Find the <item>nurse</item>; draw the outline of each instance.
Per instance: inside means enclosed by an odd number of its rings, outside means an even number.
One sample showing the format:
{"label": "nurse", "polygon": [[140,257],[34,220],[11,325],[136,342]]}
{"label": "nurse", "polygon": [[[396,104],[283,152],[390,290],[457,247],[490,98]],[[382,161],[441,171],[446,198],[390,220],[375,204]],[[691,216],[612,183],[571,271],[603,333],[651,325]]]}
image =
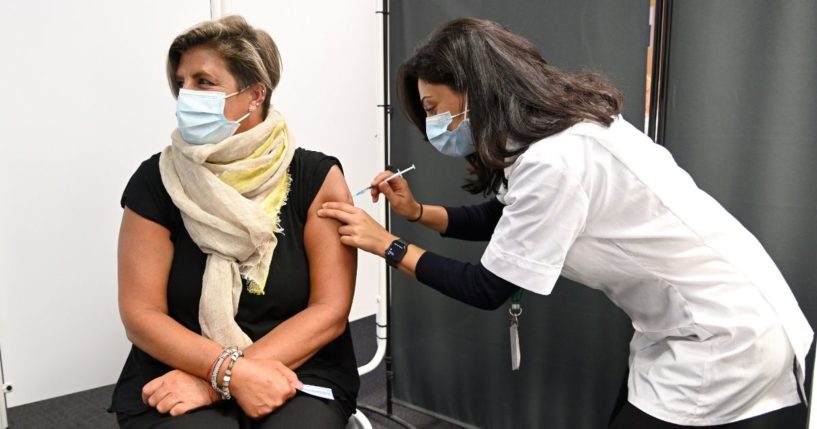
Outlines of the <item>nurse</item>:
{"label": "nurse", "polygon": [[757,427],[780,428],[788,413],[802,413],[801,398],[806,356],[813,333],[782,275],[758,240],[710,196],[702,192],[666,151],[621,117],[622,94],[598,75],[566,73],[548,65],[531,43],[490,21],[465,18],[445,23],[401,66],[397,81],[401,103],[410,120],[442,154],[467,158],[473,174],[464,189],[496,196],[476,206],[444,207],[417,202],[404,178],[384,182],[388,170],[373,179],[372,197],[386,196],[394,212],[452,238],[490,241],[479,264],[464,263],[429,252],[386,231],[362,210],[341,202],[325,203],[317,215],[339,219],[341,242],[385,258],[388,263],[445,294],[480,308],[497,308],[519,288],[548,295],[560,275],[601,291],[631,318],[636,332],[632,338],[627,402],[613,418],[610,428],[653,428],[708,427],[729,424],[729,428]]}

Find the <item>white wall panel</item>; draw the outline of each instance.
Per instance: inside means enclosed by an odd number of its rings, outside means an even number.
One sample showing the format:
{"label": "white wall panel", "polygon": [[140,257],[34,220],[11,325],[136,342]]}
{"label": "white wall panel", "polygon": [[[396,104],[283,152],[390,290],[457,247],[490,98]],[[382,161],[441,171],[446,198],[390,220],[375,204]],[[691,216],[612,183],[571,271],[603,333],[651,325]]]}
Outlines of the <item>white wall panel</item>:
{"label": "white wall panel", "polygon": [[[116,242],[121,212],[118,202],[127,180],[143,160],[164,148],[175,125],[175,103],[167,87],[164,71],[166,51],[175,35],[210,16],[210,0],[132,1],[87,0],[76,2],[30,1],[4,2],[0,23],[0,38],[3,42],[0,81],[5,83],[0,112],[0,143],[3,165],[0,172],[0,338],[6,382],[14,382],[14,392],[7,397],[9,407],[114,383],[130,348],[119,318],[116,297]],[[284,65],[283,80],[273,96],[273,105],[287,117],[300,146],[333,154],[342,160],[348,181],[353,189],[365,185],[382,165],[380,102],[380,51],[375,1],[335,2],[260,1],[234,0],[226,8],[245,15],[250,24],[266,29],[280,46]],[[352,320],[375,313],[375,292],[384,272],[381,260],[361,253]],[[361,201],[362,206],[381,219],[382,207]]]}
{"label": "white wall panel", "polygon": [[[338,157],[343,165],[347,181],[353,193],[366,186],[383,167],[382,110],[375,107],[382,102],[382,48],[380,28],[381,16],[375,13],[380,2],[373,0],[339,1],[321,0],[313,1],[283,0],[231,0],[223,12],[243,15],[251,25],[267,30],[276,43],[282,56],[283,70],[281,82],[272,97],[273,106],[286,117],[291,130],[300,146]],[[377,288],[382,279],[385,266],[382,259],[365,252],[359,252],[358,274],[351,320],[374,314]],[[367,196],[360,196],[354,202],[379,220],[383,220],[383,203],[374,206]]]}
{"label": "white wall panel", "polygon": [[3,3],[0,25],[2,48],[0,82],[4,82],[0,114],[0,145],[3,154],[0,175],[0,338],[6,381],[14,383],[14,390],[7,398],[9,407],[113,383],[124,362],[129,345],[119,318],[116,297],[116,243],[121,212],[119,200],[127,180],[140,162],[166,145],[174,123],[175,103],[167,87],[163,63],[171,40],[182,30],[209,17],[209,0],[71,1],[29,0]]}

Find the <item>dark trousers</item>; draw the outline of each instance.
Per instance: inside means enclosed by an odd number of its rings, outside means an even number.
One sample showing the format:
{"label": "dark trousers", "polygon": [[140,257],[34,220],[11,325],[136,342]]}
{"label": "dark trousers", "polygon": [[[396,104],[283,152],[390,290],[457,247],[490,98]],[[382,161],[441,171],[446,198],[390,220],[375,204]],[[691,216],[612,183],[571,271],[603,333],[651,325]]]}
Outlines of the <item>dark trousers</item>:
{"label": "dark trousers", "polygon": [[234,401],[224,401],[192,411],[184,415],[175,417],[158,413],[154,408],[137,415],[117,414],[120,427],[124,429],[144,429],[148,428],[165,429],[263,429],[286,428],[345,428],[348,418],[344,418],[342,409],[336,402],[313,397],[299,393],[274,412],[259,420],[250,420]]}

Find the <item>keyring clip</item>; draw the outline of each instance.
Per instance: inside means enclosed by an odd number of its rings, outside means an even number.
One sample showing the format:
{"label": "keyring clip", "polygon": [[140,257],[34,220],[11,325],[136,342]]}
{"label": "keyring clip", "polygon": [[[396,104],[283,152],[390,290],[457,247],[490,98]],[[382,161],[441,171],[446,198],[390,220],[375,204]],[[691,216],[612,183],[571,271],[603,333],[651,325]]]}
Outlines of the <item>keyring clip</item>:
{"label": "keyring clip", "polygon": [[509,314],[514,317],[517,317],[521,315],[523,310],[522,309],[521,305],[517,303],[513,303],[509,309]]}

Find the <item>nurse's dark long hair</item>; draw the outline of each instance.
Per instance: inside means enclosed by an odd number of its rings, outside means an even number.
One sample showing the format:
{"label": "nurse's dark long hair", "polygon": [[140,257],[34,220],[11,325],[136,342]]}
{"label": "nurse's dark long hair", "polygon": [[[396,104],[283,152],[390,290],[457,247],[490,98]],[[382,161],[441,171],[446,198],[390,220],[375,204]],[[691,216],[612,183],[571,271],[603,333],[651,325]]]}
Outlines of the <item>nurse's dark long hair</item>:
{"label": "nurse's dark long hair", "polygon": [[[427,42],[418,47],[412,56],[401,65],[398,72],[398,93],[404,111],[413,124],[425,135],[425,112],[420,100],[417,84],[418,79],[437,84],[444,84],[459,92],[467,93],[471,128],[477,152],[467,157],[473,175],[462,188],[472,193],[496,193],[505,181],[503,169],[509,165],[534,142],[562,131],[585,119],[609,125],[615,115],[620,113],[623,102],[622,94],[600,75],[592,73],[567,73],[549,65],[530,41],[512,33],[495,22],[471,18],[462,18],[448,22],[434,31]],[[508,138],[520,145],[510,150],[505,144]]]}

